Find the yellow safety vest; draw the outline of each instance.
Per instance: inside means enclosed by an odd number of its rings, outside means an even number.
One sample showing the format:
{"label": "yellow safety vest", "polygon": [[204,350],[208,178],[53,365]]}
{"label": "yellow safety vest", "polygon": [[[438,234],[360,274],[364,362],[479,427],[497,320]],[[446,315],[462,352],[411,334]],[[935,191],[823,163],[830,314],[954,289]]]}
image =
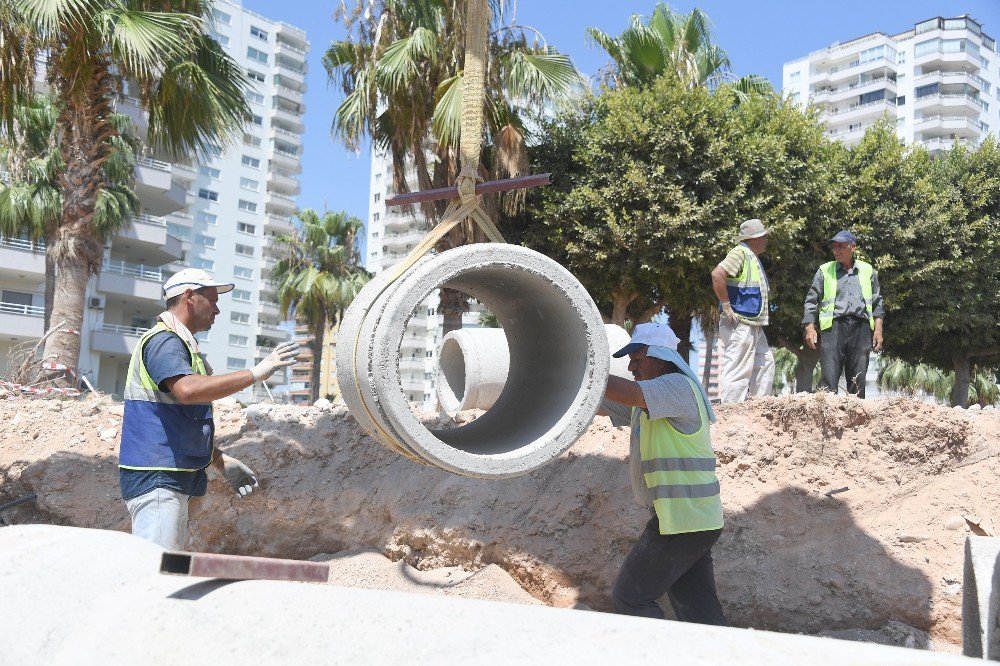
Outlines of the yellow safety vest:
{"label": "yellow safety vest", "polygon": [[[820,269],[824,276],[823,299],[820,304],[819,313],[820,330],[826,330],[832,327],[838,283],[837,276],[837,261],[832,261],[822,265]],[[873,267],[869,264],[859,260],[855,260],[855,266],[858,271],[858,277],[871,329],[875,329],[875,321],[873,315]]]}
{"label": "yellow safety vest", "polygon": [[683,434],[672,426],[666,418],[650,421],[644,410],[639,410],[639,439],[641,463],[644,479],[651,492],[661,535],[722,529],[724,523],[719,482],[715,472],[716,460],[711,444],[709,419],[698,388],[690,378],[686,377],[699,408],[701,426],[698,431],[690,435]]}
{"label": "yellow safety vest", "polygon": [[727,292],[732,309],[746,321],[751,323],[766,320],[769,313],[768,296],[768,286],[761,272],[758,258],[747,246],[740,244],[736,248],[742,252],[744,256],[741,271],[735,278],[727,277],[726,282]]}

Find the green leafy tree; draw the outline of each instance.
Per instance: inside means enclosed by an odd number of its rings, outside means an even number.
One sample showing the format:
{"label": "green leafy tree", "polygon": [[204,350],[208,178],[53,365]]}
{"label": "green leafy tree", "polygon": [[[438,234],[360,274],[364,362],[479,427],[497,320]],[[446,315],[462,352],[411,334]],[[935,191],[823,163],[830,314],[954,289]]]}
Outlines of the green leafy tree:
{"label": "green leafy tree", "polygon": [[307,326],[310,336],[310,347],[313,359],[310,386],[312,402],[319,398],[323,338],[327,328],[338,322],[343,312],[370,277],[360,266],[356,245],[357,234],[364,226],[358,218],[343,213],[326,212],[321,216],[313,209],[304,209],[297,214],[301,224],[295,235],[277,237],[276,242],[281,255],[272,270],[272,277],[277,283],[276,295],[283,318],[295,318]]}
{"label": "green leafy tree", "polygon": [[[60,182],[65,170],[58,123],[60,112],[58,105],[50,96],[38,95],[30,103],[16,106],[13,113],[14,124],[11,131],[0,137],[0,167],[7,173],[6,182],[0,182],[0,234],[9,237],[25,236],[41,244],[52,241],[58,229],[64,207]],[[114,113],[107,118],[114,132],[105,138],[112,151],[101,167],[103,180],[96,194],[93,222],[95,236],[102,244],[131,223],[132,215],[138,210],[139,200],[134,191],[135,154],[141,148],[130,118],[126,115]],[[46,278],[44,324],[45,331],[49,329],[55,286],[55,253],[46,252]]]}
{"label": "green leafy tree", "polygon": [[[16,104],[31,98],[36,74],[43,78],[59,108],[57,126],[63,167],[59,182],[63,213],[46,240],[56,282],[50,319],[78,331],[83,322],[85,292],[90,276],[100,270],[104,243],[95,221],[100,206],[99,193],[109,188],[104,165],[113,158],[117,147],[108,138],[117,134],[112,111],[112,98],[128,89],[149,113],[147,142],[153,149],[173,158],[235,137],[250,114],[244,97],[245,74],[204,31],[203,15],[209,6],[198,0],[185,0],[179,3],[156,0],[129,2],[122,0],[0,0],[0,52],[0,124],[8,134],[13,131]],[[44,357],[73,368],[79,362],[80,336],[59,333],[46,339]]]}
{"label": "green leafy tree", "polygon": [[[366,137],[391,155],[394,191],[402,193],[411,190],[406,171],[411,170],[418,190],[453,186],[459,173],[458,152],[460,133],[464,54],[466,29],[466,2],[449,0],[361,0],[351,12],[344,6],[337,12],[348,31],[348,39],[334,42],[322,58],[331,80],[340,86],[346,96],[334,115],[332,133],[355,150]],[[526,169],[525,118],[541,111],[546,103],[566,98],[581,86],[581,79],[571,60],[539,40],[537,30],[511,23],[510,3],[490,0],[491,18],[485,80],[485,163],[479,168],[485,177],[521,176]],[[467,308],[464,296],[452,290],[442,290],[442,309],[446,331],[461,327],[461,315]],[[477,228],[461,224],[441,242],[438,250],[484,240]],[[440,219],[447,201],[422,205],[424,216],[433,223]],[[510,204],[518,201],[516,195],[507,200]]]}
{"label": "green leafy tree", "polygon": [[[696,8],[687,14],[676,13],[665,3],[658,3],[648,21],[644,22],[641,16],[633,14],[627,28],[615,38],[591,26],[586,30],[590,39],[608,53],[613,63],[604,73],[604,82],[612,86],[645,86],[667,73],[675,74],[686,87],[703,86],[713,89],[722,83],[733,81],[731,62],[724,50],[712,41],[710,21],[705,13]],[[746,101],[752,93],[772,93],[771,84],[762,76],[752,75],[738,79],[733,87],[738,102]]]}

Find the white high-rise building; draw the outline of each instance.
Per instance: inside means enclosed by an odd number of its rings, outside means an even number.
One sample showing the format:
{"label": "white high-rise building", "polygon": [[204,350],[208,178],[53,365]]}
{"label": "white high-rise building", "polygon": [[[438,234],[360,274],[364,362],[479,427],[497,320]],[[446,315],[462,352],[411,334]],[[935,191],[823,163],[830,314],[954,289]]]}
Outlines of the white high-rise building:
{"label": "white high-rise building", "polygon": [[898,137],[908,143],[920,143],[933,152],[948,150],[958,141],[977,146],[988,133],[996,133],[1000,123],[1000,103],[996,98],[998,83],[998,58],[995,40],[982,31],[982,25],[967,15],[953,18],[938,17],[916,23],[913,28],[898,34],[874,33],[822,49],[783,65],[783,93],[804,104],[811,103],[820,109],[827,126],[827,135],[850,146],[859,143],[866,129],[884,115],[895,123]]}
{"label": "white high-rise building", "polygon": [[[221,313],[210,332],[198,336],[210,362],[218,373],[251,367],[289,334],[280,324],[270,273],[275,261],[273,237],[291,232],[301,164],[307,40],[303,30],[257,14],[227,0],[214,4],[212,32],[226,50],[248,73],[254,85],[245,91],[253,117],[242,140],[199,161],[180,164],[145,157],[136,168],[136,188],[142,211],[131,226],[106,246],[102,273],[89,283],[79,368],[98,389],[122,396],[131,351],[138,339],[164,308],[161,286],[168,275],[189,266],[207,269],[216,279],[236,282],[236,288],[220,300]],[[0,240],[0,367],[5,375],[11,348],[43,336],[44,252],[24,239],[5,238]],[[141,135],[148,122],[136,99],[125,97],[117,101],[117,110],[132,117]],[[279,372],[268,381],[270,387],[287,384],[287,373]],[[250,388],[237,397],[252,399]]]}
{"label": "white high-rise building", "polygon": [[[385,200],[393,194],[393,175],[391,157],[373,148],[371,155],[372,159],[369,208],[363,252],[365,269],[375,274],[402,261],[431,228],[431,223],[421,214],[419,205],[413,207],[410,213],[385,205]],[[436,312],[440,301],[435,291],[416,307],[405,332],[400,352],[400,372],[402,388],[410,402],[420,404],[427,409],[434,409],[437,403],[436,386],[437,352],[443,336],[443,318]],[[479,327],[480,308],[473,302],[468,313],[463,316],[463,328]],[[416,174],[408,174],[408,185],[416,182]]]}

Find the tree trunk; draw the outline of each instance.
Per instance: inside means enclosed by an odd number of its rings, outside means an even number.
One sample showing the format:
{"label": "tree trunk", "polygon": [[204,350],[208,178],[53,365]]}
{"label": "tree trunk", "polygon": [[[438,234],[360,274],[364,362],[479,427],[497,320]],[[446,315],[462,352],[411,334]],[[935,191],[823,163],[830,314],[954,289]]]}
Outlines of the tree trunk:
{"label": "tree trunk", "polygon": [[691,330],[693,319],[692,313],[677,313],[671,312],[669,318],[669,325],[679,339],[677,351],[686,362],[690,363],[690,353],[693,348],[691,342]]}
{"label": "tree trunk", "polygon": [[718,335],[718,328],[716,323],[712,322],[708,329],[703,331],[705,342],[705,349],[702,363],[703,367],[702,380],[703,387],[707,392],[709,389],[711,369],[717,345]]}
{"label": "tree trunk", "polygon": [[951,406],[967,407],[969,402],[969,388],[971,377],[971,361],[969,357],[965,356],[954,356],[953,361],[955,373],[955,381],[951,396]]}
{"label": "tree trunk", "polygon": [[320,397],[321,370],[324,334],[326,327],[326,317],[321,314],[313,324],[312,334],[312,338],[308,346],[312,353],[312,365],[310,375],[310,391],[311,403],[315,403]]}
{"label": "tree trunk", "polygon": [[454,330],[460,330],[462,327],[462,315],[469,310],[466,295],[460,291],[452,289],[443,288],[439,290],[440,294],[440,299],[439,312],[443,317],[443,336]]}
{"label": "tree trunk", "polygon": [[[55,363],[67,366],[76,374],[80,356],[81,336],[77,333],[62,332],[68,329],[78,331],[82,330],[86,291],[90,275],[90,263],[84,256],[68,252],[55,256],[53,307],[50,320],[56,322],[65,321],[61,331],[55,333],[46,340],[43,356],[44,363]],[[57,386],[74,387],[76,382],[73,375],[61,370],[44,371],[43,376]]]}
{"label": "tree trunk", "polygon": [[813,374],[818,363],[820,356],[819,349],[812,349],[804,345],[801,351],[797,351],[798,363],[796,367],[796,392],[813,392]]}
{"label": "tree trunk", "polygon": [[55,285],[55,260],[52,248],[54,244],[54,239],[46,236],[45,265],[45,282],[44,303],[43,332],[47,332],[51,325],[51,315],[54,301]]}
{"label": "tree trunk", "polygon": [[624,328],[627,316],[627,308],[637,297],[637,293],[625,291],[624,289],[619,289],[614,292],[612,306],[611,323],[615,324]]}

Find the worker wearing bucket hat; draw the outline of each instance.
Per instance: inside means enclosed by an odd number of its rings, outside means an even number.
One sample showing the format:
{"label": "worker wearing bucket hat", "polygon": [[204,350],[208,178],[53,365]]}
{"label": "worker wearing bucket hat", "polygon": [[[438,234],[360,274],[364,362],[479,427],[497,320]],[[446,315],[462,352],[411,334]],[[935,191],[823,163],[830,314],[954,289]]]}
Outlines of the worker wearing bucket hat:
{"label": "worker wearing bucket hat", "polygon": [[719,396],[722,403],[740,402],[751,396],[761,397],[771,395],[775,368],[774,358],[764,333],[770,310],[768,281],[758,256],[765,251],[767,244],[767,230],[759,219],[751,219],[742,223],[737,238],[738,245],[711,272],[713,288],[720,302],[719,336],[723,347],[719,379]]}
{"label": "worker wearing bucket hat", "polygon": [[637,324],[629,344],[613,354],[614,358],[628,355],[634,381],[614,376],[609,377],[604,406],[617,426],[626,418],[631,426],[629,466],[633,495],[639,504],[650,509],[653,515],[623,564],[612,589],[612,605],[617,613],[663,619],[664,615],[656,600],[667,594],[678,620],[724,626],[726,622],[716,591],[711,552],[723,529],[723,515],[715,456],[711,445],[710,426],[716,419],[706,394],[689,365],[676,350],[679,340],[668,325],[657,323]]}
{"label": "worker wearing bucket hat", "polygon": [[158,316],[158,323],[141,337],[133,350],[124,392],[124,410],[119,461],[122,496],[131,515],[133,534],[173,551],[186,548],[188,529],[188,507],[191,497],[206,495],[207,483],[206,468],[213,463],[238,496],[249,494],[258,485],[255,473],[244,464],[215,450],[212,401],[231,395],[271,376],[276,370],[295,363],[299,345],[293,342],[282,344],[252,369],[214,375],[194,336],[211,328],[218,313],[218,295],[231,291],[235,285],[214,280],[205,270],[189,268],[172,275],[163,286],[167,309]]}

